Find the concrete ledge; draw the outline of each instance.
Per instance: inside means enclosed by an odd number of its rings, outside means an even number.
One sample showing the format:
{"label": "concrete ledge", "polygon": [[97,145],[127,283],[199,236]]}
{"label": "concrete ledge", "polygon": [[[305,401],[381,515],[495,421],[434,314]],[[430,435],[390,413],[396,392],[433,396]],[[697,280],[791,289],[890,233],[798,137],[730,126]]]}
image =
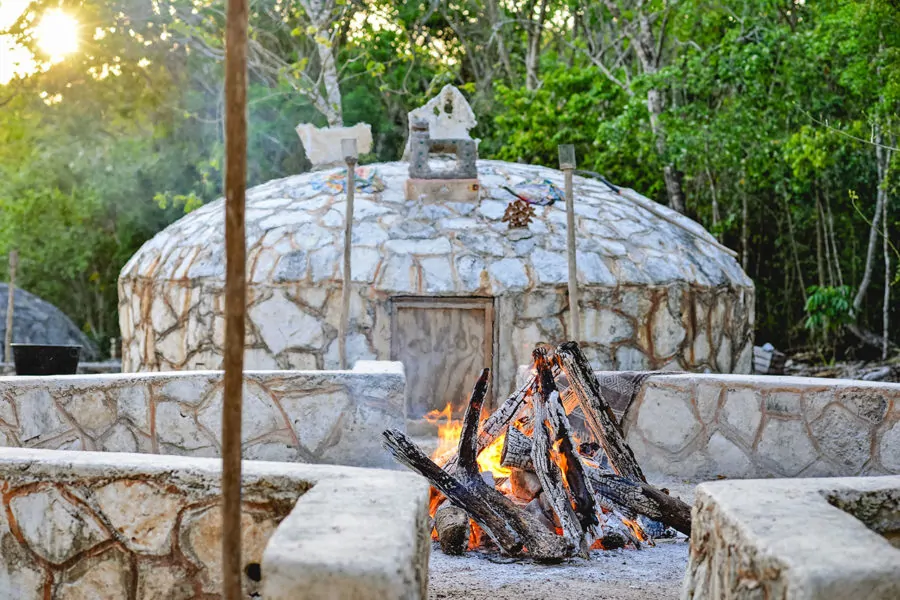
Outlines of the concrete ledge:
{"label": "concrete ledge", "polygon": [[[221,537],[220,492],[221,462],[217,459],[1,448],[0,463],[0,598],[22,600],[121,598],[148,600],[217,597],[221,589],[220,541]],[[430,539],[427,518],[428,486],[424,480],[406,473],[345,467],[246,461],[243,473],[243,558],[245,565],[244,592],[274,599],[327,600],[348,598],[425,600]],[[249,575],[261,565],[261,579]]]}
{"label": "concrete ledge", "polygon": [[[128,374],[43,377],[0,377],[0,446],[49,448],[63,450],[96,450],[214,457],[219,455],[222,402],[222,374],[219,370]],[[245,371],[243,452],[246,459],[335,464],[370,467],[396,468],[396,464],[379,443],[381,431],[393,427],[406,428],[405,378],[401,363],[366,361],[349,371]]]}
{"label": "concrete ledge", "polygon": [[900,477],[712,482],[699,485],[694,509],[690,560],[682,593],[682,599],[756,600],[763,598],[784,598],[792,600],[888,600],[900,597],[900,549],[893,547],[886,537],[900,530]]}
{"label": "concrete ledge", "polygon": [[428,509],[429,488],[424,479],[402,473],[386,477],[380,471],[365,471],[320,481],[303,498],[274,534],[264,554],[263,565],[265,575],[264,596],[267,600],[321,599],[326,600],[423,600],[427,598],[428,562],[431,548]]}

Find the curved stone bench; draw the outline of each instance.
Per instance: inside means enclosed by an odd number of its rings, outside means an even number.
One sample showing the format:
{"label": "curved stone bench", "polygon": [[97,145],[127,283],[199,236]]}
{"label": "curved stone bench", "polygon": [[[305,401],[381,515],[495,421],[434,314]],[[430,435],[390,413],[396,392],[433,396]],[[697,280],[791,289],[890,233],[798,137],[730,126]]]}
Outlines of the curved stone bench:
{"label": "curved stone bench", "polygon": [[[221,460],[119,453],[73,452],[0,447],[0,597],[21,600],[41,600],[61,598],[151,600],[184,600],[201,595],[217,596],[221,591]],[[267,599],[318,600],[425,600],[431,535],[428,526],[428,485],[422,478],[402,472],[317,465],[245,461],[243,468],[242,554],[245,592]]]}
{"label": "curved stone bench", "polygon": [[[33,447],[66,450],[95,450],[213,457],[219,455],[222,402],[222,371],[189,371],[178,372],[35,377],[0,377],[0,446]],[[405,378],[401,362],[361,361],[350,371],[248,371],[244,372],[243,455],[245,459],[334,464],[397,469],[395,462],[380,444],[380,433],[387,428],[406,428]]]}
{"label": "curved stone bench", "polygon": [[690,479],[776,477],[817,477],[900,474],[900,384],[811,378],[734,375],[680,374],[650,376],[623,419],[628,441],[647,473]]}
{"label": "curved stone bench", "polygon": [[710,482],[699,485],[693,515],[690,562],[687,569],[682,594],[683,600],[757,600],[763,598],[788,598],[792,600],[894,600],[900,596],[900,477],[890,477]]}

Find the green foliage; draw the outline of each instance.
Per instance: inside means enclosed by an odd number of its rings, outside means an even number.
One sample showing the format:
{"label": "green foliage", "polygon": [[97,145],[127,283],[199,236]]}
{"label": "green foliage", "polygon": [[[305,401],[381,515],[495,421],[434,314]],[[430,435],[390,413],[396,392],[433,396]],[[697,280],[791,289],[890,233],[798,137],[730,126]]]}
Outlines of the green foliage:
{"label": "green foliage", "polygon": [[807,317],[804,324],[805,328],[813,332],[837,333],[843,327],[850,324],[854,321],[854,313],[852,305],[852,296],[850,288],[846,286],[835,287],[827,286],[811,286],[807,291],[808,297],[805,307]]}

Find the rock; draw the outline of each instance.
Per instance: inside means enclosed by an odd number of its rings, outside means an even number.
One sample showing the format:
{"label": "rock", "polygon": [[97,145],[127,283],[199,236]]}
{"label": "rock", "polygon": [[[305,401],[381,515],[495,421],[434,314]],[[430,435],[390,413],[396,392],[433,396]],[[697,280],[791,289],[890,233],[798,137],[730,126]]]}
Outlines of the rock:
{"label": "rock", "polygon": [[711,436],[707,447],[709,455],[713,463],[713,472],[709,473],[710,477],[720,475],[735,478],[741,478],[753,475],[753,465],[748,456],[734,443],[723,436],[720,432],[716,431]]}
{"label": "rock", "polygon": [[156,407],[156,434],[159,441],[187,451],[193,451],[203,448],[214,447],[214,442],[201,433],[193,414],[188,407],[175,402],[159,402]]}
{"label": "rock", "polygon": [[183,568],[172,566],[154,564],[141,561],[138,566],[137,598],[143,600],[159,599],[172,600],[190,600],[195,596],[191,580]]}
{"label": "rock", "polygon": [[118,480],[96,490],[94,494],[99,507],[117,533],[119,538],[130,551],[142,554],[163,555],[170,553],[171,535],[183,501],[179,496],[167,492],[159,487],[137,480]]}
{"label": "rock", "polygon": [[[670,452],[677,452],[698,435],[702,428],[690,407],[690,399],[688,391],[665,388],[647,387],[642,400],[642,410],[638,413],[637,427],[647,441]],[[659,414],[667,414],[666,421],[655,417]]]}
{"label": "rock", "polygon": [[320,346],[324,341],[324,333],[321,322],[313,316],[301,310],[299,306],[287,298],[281,290],[276,290],[269,299],[250,307],[248,314],[253,324],[259,331],[264,342],[273,355],[277,355],[283,350],[289,347],[300,347],[315,348]]}
{"label": "rock", "polygon": [[900,421],[897,421],[883,433],[879,445],[879,451],[882,465],[887,469],[894,473],[900,473],[900,451],[897,450],[900,448]]}
{"label": "rock", "polygon": [[736,431],[747,445],[753,445],[762,417],[758,392],[747,388],[727,389],[725,402],[720,414],[719,423],[728,425]]}
{"label": "rock", "polygon": [[366,123],[358,123],[351,127],[327,127],[321,128],[309,123],[302,123],[296,126],[296,131],[301,140],[307,157],[314,166],[322,166],[338,164],[344,164],[344,158],[341,146],[341,139],[352,138],[356,140],[358,154],[370,153],[372,144],[371,126]]}
{"label": "rock", "polygon": [[127,598],[131,587],[132,572],[127,555],[117,548],[114,547],[97,556],[86,557],[65,571],[53,597],[69,600],[95,600],[101,598]]}
{"label": "rock", "polygon": [[818,453],[809,438],[803,422],[799,420],[786,420],[769,418],[766,423],[756,450],[759,455],[777,464],[782,470],[785,476],[794,476],[815,461]]}
{"label": "rock", "polygon": [[529,282],[524,263],[520,259],[510,258],[494,262],[490,265],[489,272],[493,279],[501,286],[500,289],[518,289],[525,288]]}
{"label": "rock", "polygon": [[24,540],[32,551],[42,558],[54,564],[60,564],[108,539],[110,535],[85,507],[74,503],[61,494],[57,488],[43,488],[32,492],[16,496],[9,503],[10,509]]}
{"label": "rock", "polygon": [[116,410],[113,403],[100,391],[95,391],[69,396],[63,396],[62,403],[66,411],[82,430],[92,437],[97,437],[110,427],[116,418]]}
{"label": "rock", "polygon": [[[201,568],[200,577],[203,583],[203,589],[208,593],[219,593],[222,587],[222,553],[221,549],[222,527],[221,509],[218,505],[189,512],[184,516],[179,534],[181,548],[197,567]],[[261,564],[263,551],[276,526],[274,519],[267,515],[242,512],[241,518],[242,560],[244,564],[254,563]],[[243,577],[245,586],[249,582]]]}
{"label": "rock", "polygon": [[634,328],[631,321],[618,313],[608,309],[587,309],[582,312],[583,320],[582,334],[585,339],[602,340],[608,343],[631,339],[634,333]]}
{"label": "rock", "polygon": [[37,438],[49,438],[62,433],[70,428],[68,424],[64,423],[60,417],[56,406],[49,392],[42,389],[30,389],[14,396],[19,419],[20,441],[26,443]]}
{"label": "rock", "polygon": [[845,408],[837,405],[832,405],[825,409],[821,416],[815,421],[810,424],[810,428],[817,443],[822,453],[845,468],[847,476],[858,474],[863,465],[869,460],[871,448],[871,425],[861,421]]}
{"label": "rock", "polygon": [[[243,443],[259,438],[275,430],[286,427],[280,412],[267,391],[253,381],[245,381],[242,390],[243,399],[242,408],[242,423],[241,438]],[[215,393],[206,406],[199,411],[197,421],[207,429],[217,435],[221,430],[223,403],[222,389],[220,387]]]}
{"label": "rock", "polygon": [[549,284],[566,283],[568,280],[568,268],[567,259],[565,255],[561,253],[549,252],[542,250],[535,250],[532,254],[531,258],[537,279],[540,283]]}
{"label": "rock", "polygon": [[291,425],[301,444],[312,453],[316,453],[335,427],[341,420],[343,415],[352,405],[352,401],[345,391],[336,390],[331,392],[325,392],[304,396],[291,394],[282,398],[280,403],[287,415]]}
{"label": "rock", "polygon": [[686,332],[681,322],[672,317],[665,305],[660,305],[652,316],[651,327],[654,355],[659,358],[668,357],[674,354],[686,337]]}

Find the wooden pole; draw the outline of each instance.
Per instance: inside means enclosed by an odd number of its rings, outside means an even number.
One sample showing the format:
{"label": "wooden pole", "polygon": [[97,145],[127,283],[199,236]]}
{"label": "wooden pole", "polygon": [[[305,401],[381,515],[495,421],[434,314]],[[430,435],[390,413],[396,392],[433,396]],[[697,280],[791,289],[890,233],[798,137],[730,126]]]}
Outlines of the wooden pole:
{"label": "wooden pole", "polygon": [[9,273],[8,296],[8,302],[6,318],[5,343],[5,362],[10,365],[13,361],[12,351],[13,331],[14,298],[16,271],[18,262],[18,254],[16,250],[12,250],[9,255]]}
{"label": "wooden pole", "polygon": [[576,252],[576,239],[574,205],[573,174],[575,167],[575,154],[573,145],[559,145],[559,152],[560,167],[564,173],[567,221],[568,282],[569,309],[570,321],[570,340],[580,341],[580,319],[578,299]]}
{"label": "wooden pole", "polygon": [[247,39],[249,12],[248,0],[228,0],[227,9],[225,51],[225,231],[226,253],[224,371],[224,403],[222,421],[222,478],[223,512],[222,532],[223,600],[238,600],[242,599],[241,530],[241,428],[246,299],[246,254],[245,209],[247,142]]}
{"label": "wooden pole", "polygon": [[345,225],[344,234],[343,273],[338,345],[339,345],[340,368],[343,370],[348,368],[347,353],[347,334],[349,327],[349,312],[351,292],[351,264],[352,234],[355,188],[355,168],[357,161],[355,139],[342,140],[342,148],[347,167]]}

